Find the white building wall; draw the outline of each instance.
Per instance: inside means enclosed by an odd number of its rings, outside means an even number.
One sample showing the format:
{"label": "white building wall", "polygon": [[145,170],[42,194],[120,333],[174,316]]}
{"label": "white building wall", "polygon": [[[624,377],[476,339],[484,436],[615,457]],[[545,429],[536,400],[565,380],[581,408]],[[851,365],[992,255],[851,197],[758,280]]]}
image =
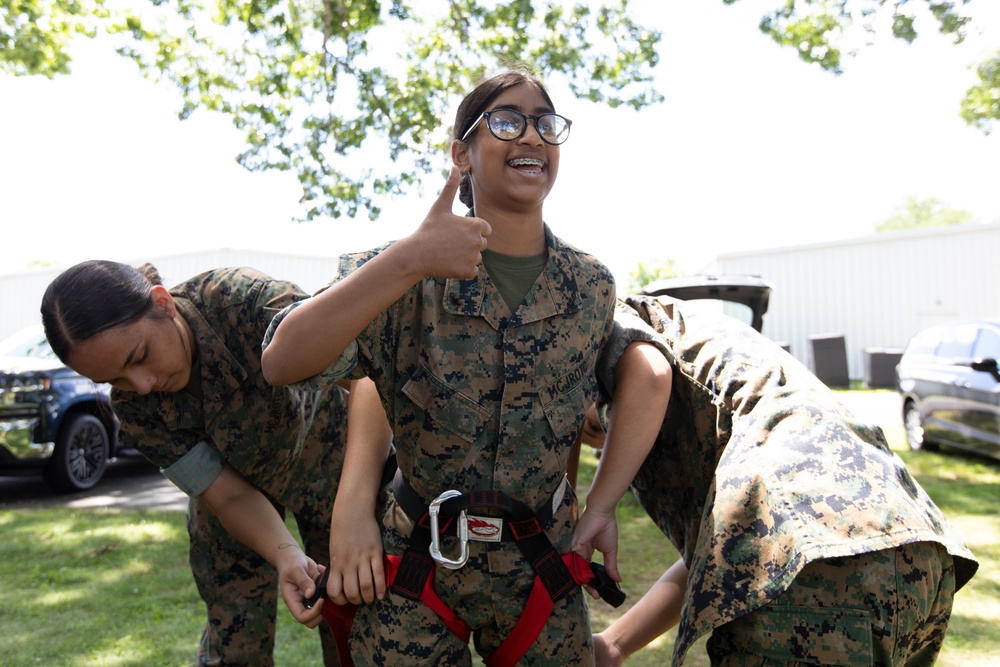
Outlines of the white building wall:
{"label": "white building wall", "polygon": [[845,241],[722,255],[717,260],[717,272],[755,274],[775,285],[764,321],[764,332],[769,338],[789,343],[792,354],[808,365],[812,364],[809,335],[834,334],[845,335],[850,378],[863,379],[865,348],[902,348],[913,334],[929,324],[955,319],[1000,315],[1000,222],[885,233]]}
{"label": "white building wall", "polygon": [[[756,274],[775,285],[764,321],[764,334],[776,341],[788,342],[792,354],[808,366],[812,363],[808,337],[817,334],[839,334],[845,337],[850,378],[863,379],[865,348],[901,348],[916,331],[935,322],[971,317],[1000,316],[1000,223],[883,233],[845,241],[721,255],[716,262],[715,272]],[[231,266],[250,266],[276,277],[291,280],[310,293],[325,285],[337,270],[335,256],[298,255],[225,248],[216,250],[128,261],[132,264],[151,261],[169,286],[207,269]],[[66,265],[0,276],[0,337],[39,321],[38,309],[45,288]]]}
{"label": "white building wall", "polygon": [[[249,266],[275,277],[293,281],[307,292],[312,293],[327,283],[336,273],[337,257],[298,255],[223,248],[215,250],[149,258],[133,261],[121,260],[136,266],[147,261],[156,266],[165,284],[171,286],[208,269],[238,266]],[[39,307],[44,292],[50,282],[69,266],[60,266],[35,269],[16,274],[0,275],[0,338],[27,326],[40,323]]]}

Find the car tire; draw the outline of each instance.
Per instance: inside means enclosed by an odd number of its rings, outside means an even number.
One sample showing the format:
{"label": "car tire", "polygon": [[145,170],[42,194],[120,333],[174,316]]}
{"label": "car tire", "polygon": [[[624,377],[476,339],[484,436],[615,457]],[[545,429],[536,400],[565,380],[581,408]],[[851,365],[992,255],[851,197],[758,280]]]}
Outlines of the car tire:
{"label": "car tire", "polygon": [[910,450],[915,451],[938,451],[938,445],[925,439],[922,416],[912,401],[908,401],[904,407],[904,413],[903,420],[906,437]]}
{"label": "car tire", "polygon": [[103,476],[108,464],[109,450],[109,440],[105,426],[98,418],[88,414],[67,415],[65,422],[60,429],[53,453],[45,472],[46,481],[53,490],[61,492],[70,492],[90,489],[96,485]]}

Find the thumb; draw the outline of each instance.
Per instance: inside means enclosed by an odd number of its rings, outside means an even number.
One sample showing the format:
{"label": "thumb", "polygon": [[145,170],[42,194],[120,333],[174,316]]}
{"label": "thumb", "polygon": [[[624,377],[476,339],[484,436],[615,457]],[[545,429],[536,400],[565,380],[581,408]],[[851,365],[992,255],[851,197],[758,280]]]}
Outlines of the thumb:
{"label": "thumb", "polygon": [[451,212],[458,192],[461,180],[461,174],[457,167],[452,166],[445,184],[432,207],[432,211],[442,211]]}

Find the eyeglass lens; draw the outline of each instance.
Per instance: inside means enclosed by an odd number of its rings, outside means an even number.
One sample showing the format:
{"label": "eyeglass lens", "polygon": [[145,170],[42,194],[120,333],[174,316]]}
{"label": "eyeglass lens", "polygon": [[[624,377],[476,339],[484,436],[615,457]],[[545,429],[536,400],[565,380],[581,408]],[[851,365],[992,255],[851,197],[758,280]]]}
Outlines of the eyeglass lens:
{"label": "eyeglass lens", "polygon": [[[498,139],[506,141],[512,141],[522,136],[526,128],[528,117],[514,110],[500,109],[488,113],[488,123],[491,133]],[[541,138],[547,143],[555,145],[563,143],[568,136],[570,124],[568,120],[556,114],[544,114],[540,116],[530,117],[535,119],[536,130]]]}

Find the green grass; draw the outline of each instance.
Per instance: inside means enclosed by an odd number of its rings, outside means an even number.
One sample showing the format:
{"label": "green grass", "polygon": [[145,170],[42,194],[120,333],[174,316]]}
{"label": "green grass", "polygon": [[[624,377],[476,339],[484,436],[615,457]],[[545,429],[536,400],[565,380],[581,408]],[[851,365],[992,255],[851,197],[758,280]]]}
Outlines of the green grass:
{"label": "green grass", "polygon": [[[0,511],[0,663],[5,667],[56,665],[63,667],[179,667],[193,664],[204,612],[187,565],[187,540],[183,512],[46,509]],[[970,584],[957,594],[952,623],[939,664],[946,667],[1000,665],[1000,520],[995,515],[1000,507],[1000,463],[957,453],[908,452],[901,428],[886,431],[893,448],[961,532],[980,561],[980,570]],[[628,599],[619,611],[595,600],[591,605],[595,630],[603,629],[641,596],[678,555],[629,494],[619,506],[620,562]],[[278,667],[307,667],[321,665],[318,635],[296,623],[280,604],[276,657]],[[674,634],[670,633],[626,662],[631,667],[669,665]],[[581,462],[580,487],[585,489],[597,461],[587,450]],[[708,665],[702,640],[690,651],[686,665]]]}
{"label": "green grass", "polygon": [[[187,537],[184,512],[35,509],[0,512],[0,529],[4,538],[0,544],[0,628],[0,663],[6,667],[57,665],[62,667],[127,666],[141,667],[193,665],[204,618],[204,608],[196,591],[187,561]],[[321,665],[318,635],[295,622],[282,605],[278,631],[276,657],[278,665],[300,666]]]}

